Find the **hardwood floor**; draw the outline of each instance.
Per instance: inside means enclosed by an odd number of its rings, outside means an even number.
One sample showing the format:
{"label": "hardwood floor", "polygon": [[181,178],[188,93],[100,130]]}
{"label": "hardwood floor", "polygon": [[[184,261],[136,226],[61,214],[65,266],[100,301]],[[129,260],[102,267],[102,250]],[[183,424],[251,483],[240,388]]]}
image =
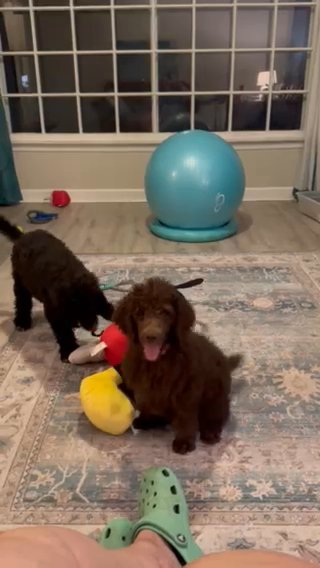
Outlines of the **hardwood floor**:
{"label": "hardwood floor", "polygon": [[[215,243],[193,244],[176,243],[158,239],[150,234],[146,225],[148,214],[147,205],[142,203],[76,203],[58,212],[60,218],[40,227],[50,231],[63,240],[75,253],[110,253],[127,254],[132,253],[213,252],[217,251],[226,253],[247,252],[298,252],[318,250],[320,243],[320,224],[300,214],[295,202],[245,202],[238,215],[239,229],[238,234],[229,239]],[[11,208],[0,208],[0,212],[27,231],[37,227],[26,222],[26,212],[31,209],[51,210],[48,204],[22,204]],[[11,245],[1,237],[0,263],[10,254]]]}
{"label": "hardwood floor", "polygon": [[[228,253],[303,252],[318,251],[320,247],[320,224],[300,214],[295,202],[245,202],[238,215],[239,229],[238,234],[229,239],[215,243],[193,244],[176,243],[158,239],[150,234],[146,225],[148,214],[147,205],[142,203],[92,203],[85,204],[75,203],[60,211],[58,219],[42,226],[63,240],[75,253],[105,253],[118,254],[141,253],[184,253],[219,252]],[[4,342],[11,330],[12,304],[12,285],[9,260],[11,245],[4,237],[0,236],[0,344]],[[26,222],[26,212],[31,209],[52,210],[48,204],[22,204],[12,207],[0,207],[0,213],[28,231],[37,227]]]}

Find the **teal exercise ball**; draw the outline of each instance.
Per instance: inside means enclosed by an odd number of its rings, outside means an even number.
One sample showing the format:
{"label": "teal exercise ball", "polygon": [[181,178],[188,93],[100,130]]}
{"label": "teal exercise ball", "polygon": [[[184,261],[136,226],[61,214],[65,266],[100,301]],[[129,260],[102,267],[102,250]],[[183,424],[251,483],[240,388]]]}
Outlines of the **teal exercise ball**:
{"label": "teal exercise ball", "polygon": [[[240,159],[233,147],[216,134],[200,130],[178,132],[162,142],[152,155],[146,169],[145,180],[146,199],[155,218],[150,227],[151,231],[160,236],[174,240],[196,241],[217,240],[235,232],[234,216],[243,198],[245,187],[245,173]],[[218,229],[222,227],[226,227],[222,232]]]}

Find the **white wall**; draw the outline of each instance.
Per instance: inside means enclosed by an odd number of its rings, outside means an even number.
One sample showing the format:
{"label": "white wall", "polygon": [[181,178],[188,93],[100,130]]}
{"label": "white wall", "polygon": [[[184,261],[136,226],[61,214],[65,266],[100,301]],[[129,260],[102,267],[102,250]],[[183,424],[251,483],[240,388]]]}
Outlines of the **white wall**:
{"label": "white wall", "polygon": [[[54,137],[54,143],[47,138],[46,143],[40,141],[32,143],[26,134],[26,142],[14,142],[14,150],[17,172],[25,198],[30,201],[41,201],[49,196],[52,190],[58,188],[65,189],[71,192],[74,201],[135,201],[144,199],[144,174],[147,163],[157,144],[147,141],[145,135],[125,136],[122,143],[113,144],[111,135],[108,141],[94,135],[89,136],[87,143],[74,140],[70,137]],[[290,199],[297,165],[300,159],[303,145],[302,136],[298,142],[298,135],[289,134],[287,142],[262,142],[261,137],[253,135],[251,141],[244,143],[235,141],[234,145],[243,161],[246,174],[246,197],[252,199]]]}

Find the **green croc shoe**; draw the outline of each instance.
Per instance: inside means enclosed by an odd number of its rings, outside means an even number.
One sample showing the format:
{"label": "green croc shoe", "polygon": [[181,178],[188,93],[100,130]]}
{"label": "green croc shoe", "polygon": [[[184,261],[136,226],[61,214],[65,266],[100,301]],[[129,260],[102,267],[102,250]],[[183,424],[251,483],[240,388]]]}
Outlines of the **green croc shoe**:
{"label": "green croc shoe", "polygon": [[170,546],[176,554],[178,559],[183,564],[187,564],[200,557],[204,554],[193,539],[189,526],[189,518],[188,509],[183,490],[176,476],[169,468],[164,467],[162,468],[151,468],[145,474],[140,486],[139,499],[139,512],[140,520],[134,525],[133,540],[143,530],[150,530],[156,533],[164,539]]}
{"label": "green croc shoe", "polygon": [[103,530],[100,537],[99,542],[102,547],[108,549],[112,549],[114,550],[124,548],[130,545],[133,541],[133,537],[134,529],[133,524],[129,521],[125,519],[115,519],[108,524]]}

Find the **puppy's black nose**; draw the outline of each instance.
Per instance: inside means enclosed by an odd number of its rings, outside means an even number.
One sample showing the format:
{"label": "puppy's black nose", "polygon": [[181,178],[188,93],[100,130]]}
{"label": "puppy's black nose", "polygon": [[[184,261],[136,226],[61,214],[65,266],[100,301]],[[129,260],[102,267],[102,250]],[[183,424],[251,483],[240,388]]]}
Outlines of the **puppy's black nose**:
{"label": "puppy's black nose", "polygon": [[147,343],[152,343],[157,341],[158,339],[159,338],[155,335],[153,335],[149,334],[145,336],[145,341],[149,342]]}

